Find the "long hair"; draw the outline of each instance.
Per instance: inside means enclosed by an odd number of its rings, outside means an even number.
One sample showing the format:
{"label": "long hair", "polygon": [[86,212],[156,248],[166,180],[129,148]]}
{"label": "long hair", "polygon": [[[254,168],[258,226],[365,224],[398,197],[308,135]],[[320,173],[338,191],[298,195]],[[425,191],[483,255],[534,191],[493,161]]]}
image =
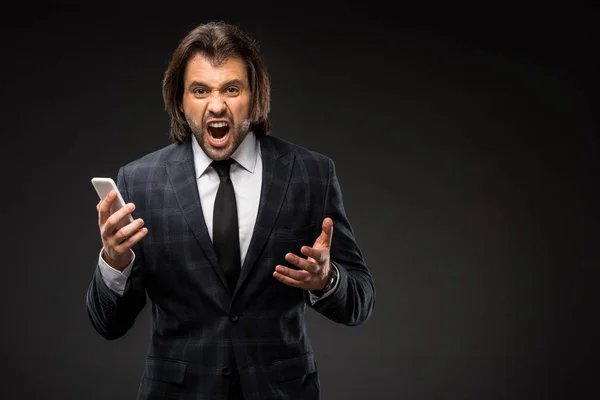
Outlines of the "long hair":
{"label": "long hair", "polygon": [[169,137],[172,142],[182,142],[193,134],[186,120],[182,107],[184,76],[187,63],[192,56],[200,53],[216,65],[220,64],[230,57],[240,57],[245,63],[251,92],[250,129],[259,137],[270,133],[270,80],[268,72],[260,54],[258,42],[245,33],[237,26],[223,22],[210,22],[200,25],[189,32],[179,43],[164,74],[162,91],[165,107],[170,119],[170,132]]}

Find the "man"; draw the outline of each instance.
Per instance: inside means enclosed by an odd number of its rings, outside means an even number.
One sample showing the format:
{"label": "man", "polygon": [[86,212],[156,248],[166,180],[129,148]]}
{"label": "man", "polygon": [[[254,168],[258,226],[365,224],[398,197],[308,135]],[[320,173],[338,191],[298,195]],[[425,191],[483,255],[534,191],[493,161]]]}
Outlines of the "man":
{"label": "man", "polygon": [[[345,213],[340,188],[331,159],[272,136],[269,123],[270,81],[255,41],[235,26],[223,23],[206,23],[192,30],[179,44],[166,71],[163,83],[163,96],[171,121],[171,144],[118,169],[117,185],[127,205],[110,214],[115,192],[97,204],[103,248],[85,300],[93,327],[106,339],[118,339],[128,331],[149,298],[152,305],[153,333],[139,390],[138,399],[176,398],[181,399],[319,399],[319,383],[316,363],[304,324],[306,305],[336,322],[351,326],[364,323],[372,313],[375,296],[374,284]],[[119,230],[114,227],[131,213],[138,219]]]}

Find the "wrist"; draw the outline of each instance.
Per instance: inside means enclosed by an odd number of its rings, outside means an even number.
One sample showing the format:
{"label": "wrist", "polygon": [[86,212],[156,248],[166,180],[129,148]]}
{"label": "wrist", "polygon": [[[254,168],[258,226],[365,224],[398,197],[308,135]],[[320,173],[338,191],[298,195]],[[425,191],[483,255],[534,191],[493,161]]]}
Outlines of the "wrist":
{"label": "wrist", "polygon": [[131,263],[132,259],[131,255],[126,255],[120,259],[114,259],[110,257],[105,247],[101,255],[105,263],[110,267],[120,272],[121,272]]}
{"label": "wrist", "polygon": [[338,278],[338,274],[336,268],[332,265],[330,265],[330,270],[327,278],[325,281],[324,285],[321,289],[317,290],[317,294],[322,294],[326,293],[332,289],[335,285],[336,282]]}

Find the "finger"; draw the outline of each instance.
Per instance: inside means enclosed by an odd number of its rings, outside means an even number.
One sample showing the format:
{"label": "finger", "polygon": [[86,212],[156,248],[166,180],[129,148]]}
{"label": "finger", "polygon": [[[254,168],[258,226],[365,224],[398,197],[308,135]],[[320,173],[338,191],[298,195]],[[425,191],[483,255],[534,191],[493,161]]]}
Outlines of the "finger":
{"label": "finger", "polygon": [[333,222],[331,218],[327,217],[328,218],[325,218],[322,224],[322,234],[325,234],[324,241],[324,243],[326,243],[328,248],[332,247],[331,246],[333,230]]}
{"label": "finger", "polygon": [[99,208],[99,225],[102,226],[110,216],[110,211],[112,203],[116,197],[116,192],[112,189],[103,200],[101,200]]}
{"label": "finger", "polygon": [[102,202],[102,200],[101,200],[97,203],[96,208],[98,213],[100,210],[100,206]]}
{"label": "finger", "polygon": [[305,246],[304,245],[301,249],[301,253],[315,260],[315,262],[321,264],[326,262],[329,253],[329,249],[327,248],[321,249],[317,249],[313,247]]}
{"label": "finger", "polygon": [[132,235],[120,244],[115,247],[115,249],[119,254],[123,254],[134,246],[138,242],[144,237],[145,237],[148,232],[148,228],[144,227]]}
{"label": "finger", "polygon": [[305,282],[297,281],[276,271],[274,271],[273,276],[280,281],[285,284],[294,287],[302,288],[307,285],[306,284]]}
{"label": "finger", "polygon": [[315,241],[314,247],[325,247],[329,248],[331,247],[333,227],[333,221],[328,217],[323,220],[322,227],[322,232]]}
{"label": "finger", "polygon": [[279,273],[297,281],[306,282],[311,279],[311,275],[309,272],[302,270],[295,270],[281,265],[277,265],[275,270]]}
{"label": "finger", "polygon": [[292,253],[286,253],[285,259],[292,264],[298,267],[307,272],[315,274],[319,271],[319,266],[313,262],[298,256]]}
{"label": "finger", "polygon": [[106,221],[104,225],[104,230],[105,234],[111,234],[115,233],[117,226],[123,218],[125,218],[132,213],[136,206],[132,203],[128,203],[112,214]]}
{"label": "finger", "polygon": [[139,218],[136,220],[128,224],[115,233],[114,237],[115,241],[118,244],[123,242],[132,235],[140,229],[144,224],[143,218]]}

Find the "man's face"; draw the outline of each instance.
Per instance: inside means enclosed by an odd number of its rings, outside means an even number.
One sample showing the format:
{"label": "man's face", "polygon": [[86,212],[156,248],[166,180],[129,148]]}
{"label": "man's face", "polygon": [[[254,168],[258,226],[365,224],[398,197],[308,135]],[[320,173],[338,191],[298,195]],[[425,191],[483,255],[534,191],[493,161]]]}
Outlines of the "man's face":
{"label": "man's face", "polygon": [[213,66],[202,54],[197,54],[188,61],[185,69],[184,88],[182,106],[187,121],[200,146],[209,157],[214,160],[223,160],[228,158],[239,146],[247,134],[250,124],[249,117],[251,98],[248,78],[245,64],[241,59],[236,57],[227,59],[221,66]]}

